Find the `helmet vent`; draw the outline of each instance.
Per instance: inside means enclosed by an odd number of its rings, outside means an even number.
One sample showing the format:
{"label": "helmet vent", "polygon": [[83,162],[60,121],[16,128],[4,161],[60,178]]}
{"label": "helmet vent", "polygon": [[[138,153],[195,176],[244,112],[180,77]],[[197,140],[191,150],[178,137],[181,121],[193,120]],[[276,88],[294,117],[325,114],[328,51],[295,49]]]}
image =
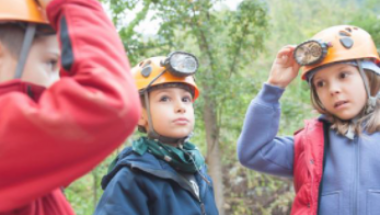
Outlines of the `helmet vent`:
{"label": "helmet vent", "polygon": [[149,77],[152,71],[152,67],[150,66],[145,66],[142,70],[141,72],[142,76],[146,78]]}
{"label": "helmet vent", "polygon": [[350,37],[344,37],[340,39],[341,44],[346,48],[349,49],[353,46],[354,42],[353,41]]}

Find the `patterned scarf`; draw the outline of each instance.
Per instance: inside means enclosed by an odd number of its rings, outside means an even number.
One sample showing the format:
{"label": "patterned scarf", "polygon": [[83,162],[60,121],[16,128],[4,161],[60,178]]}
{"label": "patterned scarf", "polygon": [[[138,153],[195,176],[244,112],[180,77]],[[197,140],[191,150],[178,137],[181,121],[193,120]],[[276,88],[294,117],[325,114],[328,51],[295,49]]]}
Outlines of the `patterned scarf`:
{"label": "patterned scarf", "polygon": [[152,154],[159,159],[166,161],[169,165],[173,167],[175,170],[187,173],[194,173],[201,169],[201,168],[205,163],[203,157],[197,148],[193,144],[186,142],[178,147],[173,147],[145,137],[142,137],[137,140],[133,142],[132,148],[137,154],[143,155],[146,151]]}

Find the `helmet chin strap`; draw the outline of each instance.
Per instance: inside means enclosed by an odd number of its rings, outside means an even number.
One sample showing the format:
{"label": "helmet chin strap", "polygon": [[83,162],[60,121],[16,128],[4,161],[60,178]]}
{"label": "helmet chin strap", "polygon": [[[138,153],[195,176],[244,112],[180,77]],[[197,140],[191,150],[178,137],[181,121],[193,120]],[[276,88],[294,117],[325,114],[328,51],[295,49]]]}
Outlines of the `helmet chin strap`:
{"label": "helmet chin strap", "polygon": [[363,68],[360,60],[356,60],[357,64],[358,64],[359,72],[363,80],[365,88],[367,95],[368,100],[367,101],[367,109],[365,110],[367,114],[373,112],[376,106],[376,102],[378,97],[377,95],[375,96],[371,96],[370,88],[368,80]]}
{"label": "helmet chin strap", "polygon": [[30,49],[32,45],[36,30],[36,24],[30,23],[27,26],[23,42],[20,55],[16,69],[14,77],[14,79],[20,79],[22,76],[24,68],[29,52]]}
{"label": "helmet chin strap", "polygon": [[[377,94],[375,97],[371,95],[369,83],[366,75],[362,66],[362,64],[360,60],[356,60],[356,61],[359,71],[360,74],[364,83],[365,88],[367,96],[367,107],[365,111],[366,114],[368,114],[374,111],[376,106],[377,99],[378,99],[380,94]],[[350,139],[353,139],[355,135],[352,125],[349,125],[349,127],[345,136]],[[353,122],[351,123],[356,123],[358,120],[358,116],[355,116],[351,121]]]}
{"label": "helmet chin strap", "polygon": [[161,142],[161,143],[182,145],[191,135],[186,136],[182,138],[174,138],[161,135],[157,133],[154,129],[153,123],[152,120],[150,107],[149,98],[149,94],[148,90],[145,90],[144,93],[144,101],[147,111],[149,128],[148,133],[148,137],[151,139],[157,140],[157,141]]}

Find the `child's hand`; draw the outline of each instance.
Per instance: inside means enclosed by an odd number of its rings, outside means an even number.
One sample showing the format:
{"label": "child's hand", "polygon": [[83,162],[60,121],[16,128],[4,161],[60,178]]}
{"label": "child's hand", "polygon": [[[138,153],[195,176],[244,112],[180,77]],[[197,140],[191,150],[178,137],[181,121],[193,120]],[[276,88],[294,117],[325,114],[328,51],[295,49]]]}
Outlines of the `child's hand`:
{"label": "child's hand", "polygon": [[291,81],[297,77],[300,66],[295,60],[293,57],[293,51],[294,53],[295,46],[288,45],[288,46],[283,47],[277,54],[276,58],[272,66],[269,77],[267,83],[276,86],[283,88],[285,88],[289,85]]}

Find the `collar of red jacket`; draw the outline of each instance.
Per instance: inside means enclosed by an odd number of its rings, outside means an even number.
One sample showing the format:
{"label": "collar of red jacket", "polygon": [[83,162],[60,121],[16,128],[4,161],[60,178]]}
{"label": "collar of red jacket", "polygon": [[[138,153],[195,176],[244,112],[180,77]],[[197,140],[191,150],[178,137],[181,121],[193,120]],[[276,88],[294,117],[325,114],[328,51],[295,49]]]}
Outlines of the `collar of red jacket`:
{"label": "collar of red jacket", "polygon": [[35,101],[38,101],[42,93],[46,88],[41,86],[19,80],[20,79],[14,79],[16,80],[7,81],[0,84],[0,96],[2,96],[8,93],[15,92],[20,92],[25,94]]}

